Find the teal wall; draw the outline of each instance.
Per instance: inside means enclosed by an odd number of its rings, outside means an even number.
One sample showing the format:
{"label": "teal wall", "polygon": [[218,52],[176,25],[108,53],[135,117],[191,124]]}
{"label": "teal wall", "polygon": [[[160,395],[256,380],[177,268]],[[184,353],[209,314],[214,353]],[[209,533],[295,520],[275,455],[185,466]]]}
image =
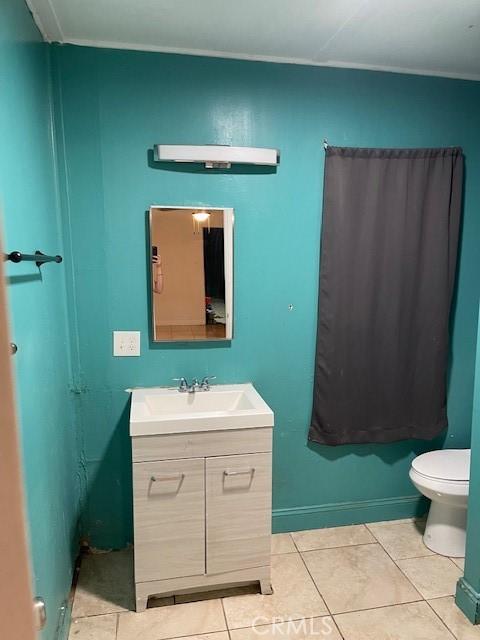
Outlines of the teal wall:
{"label": "teal wall", "polygon": [[[168,385],[173,377],[216,374],[219,382],[252,381],[276,413],[274,448],[274,529],[281,530],[411,515],[419,504],[407,474],[412,456],[432,446],[461,447],[469,446],[478,290],[478,265],[474,264],[480,232],[480,183],[475,177],[480,170],[480,84],[436,78],[64,46],[54,50],[59,120],[63,127],[59,140],[65,163],[66,188],[64,196],[74,265],[77,335],[80,355],[77,386],[84,439],[83,460],[87,476],[86,505],[83,529],[97,547],[120,547],[131,540],[130,455],[127,386]],[[456,300],[449,391],[450,431],[434,443],[411,442],[331,448],[306,445],[311,400],[315,337],[324,137],[333,144],[359,146],[464,146],[467,168],[466,191],[458,290]],[[231,344],[160,345],[149,344],[148,283],[145,211],[152,203],[235,207],[235,337]],[[254,170],[207,171],[193,167],[154,165],[148,152],[156,142],[185,143],[217,143],[279,147],[283,158],[276,174]],[[142,355],[138,358],[112,358],[112,331],[117,328],[142,331]]]}
{"label": "teal wall", "polygon": [[469,502],[467,524],[467,540],[464,577],[460,579],[457,588],[457,603],[471,621],[476,624],[480,624],[480,323],[479,326],[477,342],[472,428],[471,449],[471,463],[469,493]]}
{"label": "teal wall", "polygon": [[[63,619],[61,608],[69,592],[72,573],[72,557],[77,517],[78,490],[76,442],[69,388],[70,366],[64,271],[63,265],[45,265],[40,274],[33,263],[15,265],[7,263],[7,284],[11,315],[12,338],[18,345],[18,352],[14,358],[26,488],[27,514],[32,560],[33,592],[47,600],[48,625],[41,638],[50,640],[56,636]],[[37,249],[52,253],[63,253],[57,193],[50,93],[49,47],[43,43],[24,3],[17,0],[2,0],[0,8],[0,205],[5,249],[32,252]]]}

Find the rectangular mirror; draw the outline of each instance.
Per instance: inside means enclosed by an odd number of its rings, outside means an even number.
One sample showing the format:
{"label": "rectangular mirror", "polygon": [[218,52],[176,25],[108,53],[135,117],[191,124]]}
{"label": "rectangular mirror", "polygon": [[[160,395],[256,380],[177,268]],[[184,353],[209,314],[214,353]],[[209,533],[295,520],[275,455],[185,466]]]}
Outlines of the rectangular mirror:
{"label": "rectangular mirror", "polygon": [[198,207],[152,206],[149,213],[150,231],[153,341],[207,341],[230,340],[232,335],[233,261],[233,209]]}

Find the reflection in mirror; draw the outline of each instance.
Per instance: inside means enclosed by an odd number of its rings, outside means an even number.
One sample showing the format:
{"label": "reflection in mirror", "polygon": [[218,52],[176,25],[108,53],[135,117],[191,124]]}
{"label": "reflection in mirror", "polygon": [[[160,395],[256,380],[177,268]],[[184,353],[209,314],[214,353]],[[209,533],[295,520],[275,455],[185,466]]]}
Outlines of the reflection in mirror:
{"label": "reflection in mirror", "polygon": [[152,284],[152,316],[154,341],[182,341],[227,340],[232,338],[233,247],[233,209],[151,206],[150,211],[150,233]]}

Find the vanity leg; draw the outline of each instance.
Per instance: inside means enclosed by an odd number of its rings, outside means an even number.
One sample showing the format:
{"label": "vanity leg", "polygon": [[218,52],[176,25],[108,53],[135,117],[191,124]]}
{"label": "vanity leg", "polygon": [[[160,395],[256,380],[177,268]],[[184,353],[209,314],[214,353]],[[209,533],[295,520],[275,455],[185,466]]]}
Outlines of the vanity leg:
{"label": "vanity leg", "polygon": [[143,612],[146,610],[148,601],[148,597],[137,597],[136,600],[136,612],[138,613]]}
{"label": "vanity leg", "polygon": [[262,595],[269,595],[273,594],[272,584],[271,586],[270,580],[262,579],[258,582],[260,582],[260,590]]}

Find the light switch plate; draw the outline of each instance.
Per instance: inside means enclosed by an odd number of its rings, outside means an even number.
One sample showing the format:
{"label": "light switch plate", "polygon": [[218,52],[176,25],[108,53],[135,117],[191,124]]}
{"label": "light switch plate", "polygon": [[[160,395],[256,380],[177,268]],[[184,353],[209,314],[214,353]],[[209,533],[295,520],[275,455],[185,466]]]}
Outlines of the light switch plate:
{"label": "light switch plate", "polygon": [[113,331],[113,355],[127,357],[136,356],[140,356],[140,331]]}

